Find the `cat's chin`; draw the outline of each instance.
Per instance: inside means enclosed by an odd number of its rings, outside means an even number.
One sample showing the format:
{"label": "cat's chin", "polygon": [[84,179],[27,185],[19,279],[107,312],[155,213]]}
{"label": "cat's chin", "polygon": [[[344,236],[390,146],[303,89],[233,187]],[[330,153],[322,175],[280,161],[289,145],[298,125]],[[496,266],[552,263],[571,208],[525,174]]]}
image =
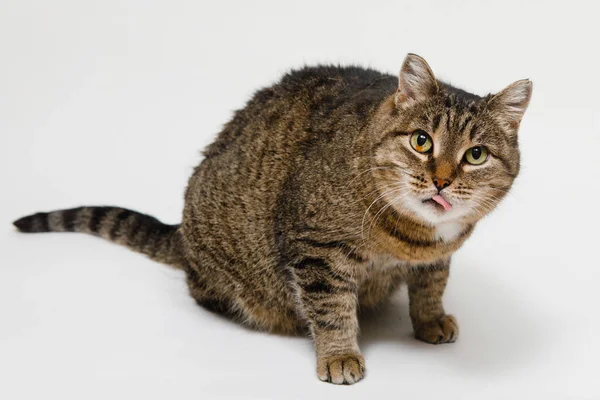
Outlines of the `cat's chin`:
{"label": "cat's chin", "polygon": [[459,204],[453,204],[451,208],[449,209],[433,199],[421,199],[416,196],[412,196],[408,195],[403,200],[403,206],[412,213],[415,217],[424,222],[431,225],[437,225],[441,223],[452,222],[457,222],[464,218],[469,212],[467,208]]}

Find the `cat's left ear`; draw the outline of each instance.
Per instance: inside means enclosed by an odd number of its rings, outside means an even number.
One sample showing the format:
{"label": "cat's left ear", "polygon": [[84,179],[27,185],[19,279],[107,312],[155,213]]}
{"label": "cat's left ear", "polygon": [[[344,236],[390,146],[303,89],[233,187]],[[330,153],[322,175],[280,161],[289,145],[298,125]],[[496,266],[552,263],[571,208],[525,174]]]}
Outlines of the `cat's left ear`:
{"label": "cat's left ear", "polygon": [[496,119],[504,125],[510,130],[516,131],[517,130],[531,99],[533,85],[530,80],[526,79],[517,81],[510,85],[490,99],[487,104],[488,109],[492,112]]}
{"label": "cat's left ear", "polygon": [[423,58],[415,54],[408,54],[403,63],[399,76],[399,85],[395,97],[395,104],[400,107],[405,107],[415,102],[421,101],[426,99],[430,96],[435,95],[439,90],[436,78],[428,64]]}

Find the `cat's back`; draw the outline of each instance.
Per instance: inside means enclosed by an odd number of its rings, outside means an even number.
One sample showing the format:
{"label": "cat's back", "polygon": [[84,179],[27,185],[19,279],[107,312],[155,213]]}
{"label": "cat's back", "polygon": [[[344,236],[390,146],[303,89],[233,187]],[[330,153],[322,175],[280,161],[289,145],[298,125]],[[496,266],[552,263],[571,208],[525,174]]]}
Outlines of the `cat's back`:
{"label": "cat's back", "polygon": [[389,80],[391,84],[390,87],[394,89],[394,83],[397,83],[397,77],[369,68],[351,65],[350,66],[330,65],[319,65],[315,66],[307,66],[300,69],[293,70],[283,76],[273,88],[280,88],[286,91],[293,92],[305,90],[305,89],[334,88],[336,94],[343,96],[361,90],[370,85],[381,80]]}
{"label": "cat's back", "polygon": [[368,111],[382,99],[393,92],[397,86],[397,77],[368,68],[353,66],[318,65],[305,67],[288,72],[276,83],[257,91],[243,109],[238,110],[213,143],[206,148],[204,155],[208,158],[219,156],[233,145],[244,145],[249,140],[263,140],[261,134],[265,135],[264,140],[278,140],[287,143],[297,139],[305,130],[333,123],[336,112],[345,111],[344,115],[368,116]]}
{"label": "cat's back", "polygon": [[[357,134],[356,127],[368,120],[380,102],[394,92],[398,78],[372,69],[355,66],[318,65],[291,71],[283,76],[276,84],[258,90],[243,108],[235,112],[233,118],[226,124],[213,143],[204,150],[205,158],[197,168],[191,180],[188,191],[198,185],[203,187],[203,196],[206,189],[237,196],[251,196],[268,197],[269,205],[273,202],[284,179],[305,159],[308,152],[325,147],[325,142],[339,142],[338,148],[343,148],[343,142],[349,137]],[[328,153],[328,159],[336,155]]]}
{"label": "cat's back", "polygon": [[[259,226],[272,230],[273,211],[287,179],[309,163],[312,169],[319,169],[319,163],[314,160],[314,152],[321,152],[328,159],[347,158],[344,144],[356,131],[361,119],[366,121],[380,102],[394,92],[398,78],[374,70],[353,66],[323,66],[307,67],[286,73],[276,84],[257,91],[244,108],[237,111],[215,140],[204,152],[205,158],[196,169],[188,185],[184,221],[192,219],[207,229],[214,229],[226,225],[246,234],[261,234]],[[337,143],[337,153],[328,149],[333,143]],[[353,129],[343,129],[344,123]]]}

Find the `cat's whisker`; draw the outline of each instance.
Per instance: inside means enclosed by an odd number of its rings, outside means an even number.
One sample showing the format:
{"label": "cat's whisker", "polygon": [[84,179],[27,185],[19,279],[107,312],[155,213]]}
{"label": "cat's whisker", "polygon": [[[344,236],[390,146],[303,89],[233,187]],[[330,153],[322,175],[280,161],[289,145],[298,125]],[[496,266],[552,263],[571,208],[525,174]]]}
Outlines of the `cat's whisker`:
{"label": "cat's whisker", "polygon": [[370,172],[377,170],[395,170],[394,168],[390,167],[372,167],[368,169],[363,171],[360,173],[350,181],[350,184],[354,183],[355,181],[363,175]]}
{"label": "cat's whisker", "polygon": [[495,207],[497,205],[489,200],[482,197],[474,197],[472,198],[475,203],[476,207],[476,209],[482,212],[482,216],[487,214],[493,210]]}
{"label": "cat's whisker", "polygon": [[385,192],[376,198],[367,209],[364,214],[363,217],[361,225],[361,230],[362,228],[361,235],[365,239],[364,230],[365,218],[366,218],[371,208],[376,202],[380,200],[384,197],[389,194],[400,190],[404,190],[406,188],[402,185],[400,185],[400,186],[394,189]]}
{"label": "cat's whisker", "polygon": [[[376,226],[376,224],[380,216],[390,207],[394,205],[398,201],[404,197],[409,193],[406,192],[402,193],[394,198],[393,200],[388,202],[384,207],[378,211],[371,222],[367,231],[367,235],[370,235],[371,229],[372,231],[373,226]],[[400,189],[405,189],[404,187]]]}
{"label": "cat's whisker", "polygon": [[[400,195],[391,200],[382,211],[382,212],[386,210],[388,208],[393,206],[397,206],[397,202],[398,202],[402,199],[408,195],[408,193],[404,193]],[[379,217],[377,215],[374,220],[371,224],[369,229],[367,233],[370,234],[370,231],[374,225],[375,227]],[[396,220],[395,229],[397,229],[398,220],[397,222]]]}

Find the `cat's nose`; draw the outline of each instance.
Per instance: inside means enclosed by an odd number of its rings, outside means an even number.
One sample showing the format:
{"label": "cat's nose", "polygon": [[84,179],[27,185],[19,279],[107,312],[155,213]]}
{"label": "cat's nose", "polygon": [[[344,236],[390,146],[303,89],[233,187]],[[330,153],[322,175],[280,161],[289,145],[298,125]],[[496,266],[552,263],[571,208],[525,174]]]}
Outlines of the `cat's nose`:
{"label": "cat's nose", "polygon": [[433,180],[433,182],[437,189],[440,191],[450,185],[452,181],[451,180],[446,178],[442,178],[434,177]]}

